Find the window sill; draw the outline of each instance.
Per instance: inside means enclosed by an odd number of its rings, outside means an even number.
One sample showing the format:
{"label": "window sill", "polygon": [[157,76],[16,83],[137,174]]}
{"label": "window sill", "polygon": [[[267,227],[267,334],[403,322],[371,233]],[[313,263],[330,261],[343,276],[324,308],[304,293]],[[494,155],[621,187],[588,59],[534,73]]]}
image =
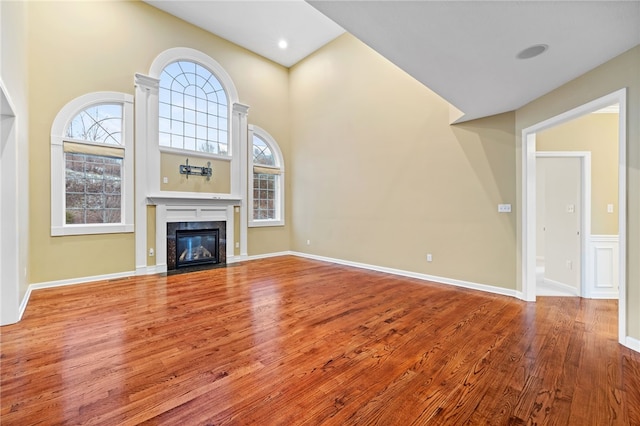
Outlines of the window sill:
{"label": "window sill", "polygon": [[252,228],[267,227],[284,226],[285,225],[284,220],[250,220],[248,224],[248,227]]}
{"label": "window sill", "polygon": [[120,233],[130,233],[134,232],[134,224],[109,224],[87,225],[83,224],[81,225],[74,225],[52,226],[51,229],[51,235],[54,236],[87,235]]}
{"label": "window sill", "polygon": [[214,159],[226,161],[232,161],[232,155],[225,155],[215,154],[197,151],[182,149],[167,147],[163,146],[159,146],[160,153],[174,154],[179,155],[183,155],[200,158]]}

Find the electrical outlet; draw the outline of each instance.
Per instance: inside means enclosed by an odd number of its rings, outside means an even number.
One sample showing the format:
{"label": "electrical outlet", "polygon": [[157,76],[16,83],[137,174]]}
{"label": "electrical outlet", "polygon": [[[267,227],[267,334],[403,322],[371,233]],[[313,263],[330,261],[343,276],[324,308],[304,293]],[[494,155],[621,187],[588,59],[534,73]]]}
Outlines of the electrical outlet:
{"label": "electrical outlet", "polygon": [[306,245],[309,245],[307,246],[311,245],[311,240],[306,240]]}
{"label": "electrical outlet", "polygon": [[607,204],[607,212],[609,213],[613,213],[614,211],[614,205],[612,204]]}
{"label": "electrical outlet", "polygon": [[150,248],[149,251],[149,256],[152,257],[155,255],[154,249],[152,248]]}
{"label": "electrical outlet", "polygon": [[575,205],[573,204],[567,204],[566,208],[566,212],[569,213],[574,213],[575,211]]}
{"label": "electrical outlet", "polygon": [[426,257],[428,262],[432,262],[433,258],[431,253],[428,253]]}
{"label": "electrical outlet", "polygon": [[235,248],[240,248],[240,243],[239,242],[235,242]]}
{"label": "electrical outlet", "polygon": [[164,184],[168,184],[169,180],[168,177],[163,177],[163,182]]}

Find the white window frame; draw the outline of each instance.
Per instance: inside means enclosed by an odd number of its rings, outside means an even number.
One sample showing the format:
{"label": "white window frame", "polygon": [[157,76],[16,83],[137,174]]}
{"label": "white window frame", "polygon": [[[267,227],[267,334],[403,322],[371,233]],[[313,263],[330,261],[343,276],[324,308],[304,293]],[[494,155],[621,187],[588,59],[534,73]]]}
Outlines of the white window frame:
{"label": "white window frame", "polygon": [[[232,114],[234,113],[233,108],[234,104],[238,102],[238,93],[229,74],[225,70],[219,63],[204,53],[190,48],[179,47],[167,50],[161,53],[154,61],[151,67],[149,75],[159,80],[164,69],[172,63],[180,61],[186,61],[193,62],[209,70],[217,79],[222,86],[227,96],[228,118],[228,151],[227,155],[216,154],[199,151],[162,146],[159,143],[159,137],[156,143],[160,152],[162,152],[206,158],[217,159],[231,161],[236,154],[234,151],[233,126]],[[158,110],[154,113],[158,116]],[[158,118],[155,119],[158,126]],[[159,128],[157,133],[159,136]]]}
{"label": "white window frame", "polygon": [[[249,227],[283,226],[285,223],[285,174],[284,159],[279,146],[275,140],[268,132],[256,125],[249,125],[248,146],[248,223]],[[254,135],[264,140],[271,150],[275,161],[275,167],[280,170],[276,182],[276,219],[253,219],[253,193],[254,189],[253,184],[254,180],[253,163],[253,141]]]}
{"label": "white window frame", "polygon": [[[161,78],[164,70],[172,64],[178,62],[189,62],[200,66],[210,72],[221,86],[227,101],[227,136],[226,140],[227,150],[227,154],[209,153],[205,151],[194,150],[186,148],[179,148],[161,145],[158,140],[159,149],[163,152],[178,154],[182,155],[186,154],[197,157],[219,159],[229,161],[233,155],[232,148],[231,130],[232,124],[232,106],[229,101],[229,90],[227,87],[227,78],[221,78],[220,75],[226,75],[218,64],[206,58],[199,58],[200,60],[189,58],[175,60],[166,64],[160,72],[159,78]],[[200,110],[195,111],[199,112]]]}
{"label": "white window frame", "polygon": [[[54,120],[51,132],[51,236],[129,233],[134,232],[134,179],[133,136],[134,132],[133,117],[133,95],[117,92],[93,92],[76,98],[68,103],[59,111]],[[71,140],[65,136],[66,129],[72,120],[82,111],[92,106],[106,103],[111,104],[121,104],[123,108],[123,124],[121,144],[117,147],[124,150],[121,188],[122,192],[121,223],[79,224],[66,224],[65,205],[65,158],[63,146],[65,140]],[[72,140],[76,143],[82,143],[82,141]]]}

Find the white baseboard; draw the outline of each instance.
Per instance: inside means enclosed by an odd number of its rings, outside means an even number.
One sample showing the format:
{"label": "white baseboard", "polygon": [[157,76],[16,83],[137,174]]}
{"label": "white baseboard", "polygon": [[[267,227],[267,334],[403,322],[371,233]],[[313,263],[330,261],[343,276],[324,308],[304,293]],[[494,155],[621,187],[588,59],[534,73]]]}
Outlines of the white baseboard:
{"label": "white baseboard", "polygon": [[155,264],[157,265],[144,266],[136,268],[135,275],[140,276],[145,275],[149,275],[165,273],[167,272],[167,268],[166,264]]}
{"label": "white baseboard", "polygon": [[69,285],[86,283],[122,278],[130,277],[136,275],[135,271],[128,271],[124,272],[100,275],[78,278],[67,279],[61,280],[30,284],[28,291],[40,289],[57,287]]}
{"label": "white baseboard", "polygon": [[421,280],[450,285],[497,294],[513,297],[518,297],[518,292],[514,289],[507,289],[499,287],[460,280],[437,276],[430,275],[409,271],[350,261],[299,252],[291,252],[289,254],[301,257],[354,267],[364,269],[392,274]]}
{"label": "white baseboard", "polygon": [[291,251],[280,251],[282,252],[277,252],[262,254],[254,255],[236,256],[236,259],[234,259],[234,262],[246,261],[262,259],[281,256],[290,255],[295,255],[295,253]]}
{"label": "white baseboard", "polygon": [[614,300],[618,300],[619,299],[619,295],[617,291],[600,291],[598,292],[592,292],[589,297],[589,299]]}
{"label": "white baseboard", "polygon": [[25,311],[31,295],[34,290],[50,288],[70,285],[81,284],[99,281],[128,277],[136,275],[136,271],[128,271],[130,272],[125,272],[101,275],[87,277],[68,279],[30,284],[20,305],[19,310],[19,320],[21,320]]}
{"label": "white baseboard", "polygon": [[32,290],[31,286],[29,286],[20,304],[19,309],[18,316],[18,320],[19,322],[22,318],[25,311],[31,295],[32,291]]}
{"label": "white baseboard", "polygon": [[624,347],[625,346],[637,352],[640,352],[640,340],[633,338],[629,336],[626,336],[624,343]]}
{"label": "white baseboard", "polygon": [[148,274],[147,270],[148,271],[149,266],[145,265],[140,265],[142,266],[136,266],[135,273],[137,275],[146,275]]}
{"label": "white baseboard", "polygon": [[155,274],[160,273],[160,268],[156,265],[150,265],[152,266],[147,266],[137,267],[135,273],[135,275],[139,276],[142,275],[151,275]]}
{"label": "white baseboard", "polygon": [[575,296],[580,297],[578,289],[567,284],[549,279],[547,278],[543,278],[545,284],[550,286],[554,286],[560,289],[565,292],[569,293],[573,296]]}

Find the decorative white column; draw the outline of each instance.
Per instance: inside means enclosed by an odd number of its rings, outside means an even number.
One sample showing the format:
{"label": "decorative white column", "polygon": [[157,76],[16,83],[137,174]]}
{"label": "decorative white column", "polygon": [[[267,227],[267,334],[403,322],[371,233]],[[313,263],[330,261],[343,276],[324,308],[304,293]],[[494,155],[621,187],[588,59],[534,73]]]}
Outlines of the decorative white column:
{"label": "decorative white column", "polygon": [[157,145],[159,135],[158,120],[159,98],[159,79],[136,73],[135,78],[135,246],[135,265],[137,274],[148,274],[147,261],[147,194],[156,193],[160,190],[159,174],[160,162],[160,152]]}
{"label": "decorative white column", "polygon": [[248,114],[249,106],[234,102],[232,112],[232,151],[233,159],[231,165],[232,183],[231,194],[238,197],[242,200],[240,208],[240,256],[245,258],[248,254],[248,244],[247,231],[248,223],[247,188],[249,152],[250,141],[248,141],[248,122],[247,118]]}

